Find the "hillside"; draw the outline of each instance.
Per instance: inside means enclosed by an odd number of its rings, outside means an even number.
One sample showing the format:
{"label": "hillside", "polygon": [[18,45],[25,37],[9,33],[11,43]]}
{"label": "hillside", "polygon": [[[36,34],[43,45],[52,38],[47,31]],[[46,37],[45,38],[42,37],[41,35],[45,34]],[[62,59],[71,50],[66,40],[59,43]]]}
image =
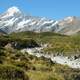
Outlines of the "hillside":
{"label": "hillside", "polygon": [[58,64],[54,63],[49,59],[47,59],[43,57],[38,58],[34,56],[30,55],[27,53],[24,54],[22,53],[18,50],[14,49],[14,50],[10,48],[6,49],[2,49],[4,48],[0,49],[0,80],[7,80],[5,79],[10,80],[79,80],[80,78],[80,70],[78,69],[74,69],[67,67],[69,66],[65,66]]}
{"label": "hillside", "polygon": [[8,36],[15,37],[16,39],[16,37],[20,38],[24,37],[22,38],[31,38],[37,42],[37,43],[41,45],[42,44],[48,44],[46,48],[44,48],[44,51],[47,52],[52,53],[56,53],[57,52],[66,54],[67,52],[67,54],[72,53],[70,54],[76,53],[76,54],[80,52],[80,36],[79,38],[80,35],[79,34],[72,36],[68,36],[55,33],[51,32],[36,33],[34,32],[22,32],[18,33],[13,33]]}
{"label": "hillside", "polygon": [[64,65],[58,64],[53,61],[49,58],[43,57],[45,56],[38,57],[34,55],[30,55],[28,52],[22,53],[21,50],[26,48],[33,49],[37,47],[37,48],[43,46],[41,45],[47,44],[47,47],[46,47],[42,50],[44,54],[55,54],[59,55],[57,52],[63,55],[72,56],[73,54],[75,55],[79,54],[80,50],[80,36],[79,32],[77,35],[72,36],[68,36],[55,33],[51,32],[36,33],[34,32],[20,32],[18,33],[14,33],[2,35],[0,37],[0,80],[32,80],[79,80],[80,78],[80,69],[78,68],[71,68],[67,65]]}

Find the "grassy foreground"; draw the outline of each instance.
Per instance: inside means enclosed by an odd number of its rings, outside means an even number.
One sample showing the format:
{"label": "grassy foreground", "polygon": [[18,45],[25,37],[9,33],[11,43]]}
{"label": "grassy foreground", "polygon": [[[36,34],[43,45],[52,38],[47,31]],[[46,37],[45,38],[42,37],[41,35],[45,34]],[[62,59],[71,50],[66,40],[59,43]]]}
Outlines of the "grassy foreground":
{"label": "grassy foreground", "polygon": [[[78,53],[80,50],[80,39],[79,35],[71,36],[67,36],[54,33],[48,33],[50,32],[44,33],[40,33],[26,32],[23,32],[19,33],[13,33],[8,35],[0,36],[0,80],[80,80],[80,69],[72,69],[67,66],[67,65],[65,66],[58,64],[53,63],[50,59],[47,59],[43,57],[38,58],[34,56],[30,55],[27,53],[24,54],[20,52],[20,49],[27,47],[31,47],[40,46],[40,44],[45,44],[45,43],[49,44],[47,48],[44,49],[45,52],[64,52],[65,55],[67,51],[68,52],[72,52],[70,53],[74,52]],[[15,47],[13,43],[17,43],[17,44]],[[13,44],[13,46],[7,45],[8,44]],[[69,53],[68,55],[70,55]]]}
{"label": "grassy foreground", "polygon": [[68,65],[64,66],[63,66],[59,64],[54,63],[49,59],[47,59],[43,57],[38,58],[34,56],[30,55],[27,53],[24,54],[22,53],[18,50],[14,50],[14,51],[10,49],[6,50],[8,49],[2,49],[1,53],[0,54],[0,80],[79,80],[80,78],[80,70],[78,69],[72,69],[67,66]]}

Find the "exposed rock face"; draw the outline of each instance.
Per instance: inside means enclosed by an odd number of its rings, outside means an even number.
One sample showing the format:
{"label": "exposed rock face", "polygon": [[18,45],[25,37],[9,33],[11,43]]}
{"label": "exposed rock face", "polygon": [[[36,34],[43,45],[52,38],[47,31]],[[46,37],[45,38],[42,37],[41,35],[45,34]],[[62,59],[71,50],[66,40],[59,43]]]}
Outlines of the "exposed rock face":
{"label": "exposed rock face", "polygon": [[60,21],[59,20],[59,25],[61,29],[58,31],[60,33],[69,35],[74,34],[80,31],[80,18],[74,16],[72,17],[68,17]]}
{"label": "exposed rock face", "polygon": [[51,53],[48,54],[41,51],[44,47],[34,47],[36,48],[32,48],[22,49],[21,52],[23,53],[27,52],[32,55],[39,57],[43,56],[43,57],[51,59],[53,62],[58,63],[63,65],[67,65],[72,68],[80,68],[80,55],[78,54],[70,56],[66,56],[59,54],[56,55],[56,52],[54,56],[54,53],[49,54]]}
{"label": "exposed rock face", "polygon": [[7,43],[9,44],[5,45],[5,48],[8,49],[12,49],[13,47],[11,43]]}

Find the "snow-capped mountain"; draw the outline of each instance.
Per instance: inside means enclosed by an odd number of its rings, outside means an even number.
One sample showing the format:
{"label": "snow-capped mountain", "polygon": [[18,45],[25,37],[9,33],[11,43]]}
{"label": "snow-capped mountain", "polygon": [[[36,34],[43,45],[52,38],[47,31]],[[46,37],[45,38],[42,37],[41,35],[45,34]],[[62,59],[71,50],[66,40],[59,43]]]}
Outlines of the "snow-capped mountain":
{"label": "snow-capped mountain", "polygon": [[58,24],[60,29],[58,29],[59,34],[60,33],[69,35],[74,34],[80,31],[80,18],[79,17],[71,16],[73,17],[68,17],[60,21],[59,22]]}
{"label": "snow-capped mountain", "polygon": [[44,17],[37,17],[26,15],[25,15],[16,7],[12,7],[7,10],[7,11],[0,15],[0,30],[7,33],[17,32],[24,31],[28,31],[43,32],[52,31],[61,33],[62,34],[66,34],[68,35],[73,34],[79,31],[80,31],[80,25],[79,27],[80,23],[80,19],[76,17],[68,17],[64,19],[59,21],[48,19]]}

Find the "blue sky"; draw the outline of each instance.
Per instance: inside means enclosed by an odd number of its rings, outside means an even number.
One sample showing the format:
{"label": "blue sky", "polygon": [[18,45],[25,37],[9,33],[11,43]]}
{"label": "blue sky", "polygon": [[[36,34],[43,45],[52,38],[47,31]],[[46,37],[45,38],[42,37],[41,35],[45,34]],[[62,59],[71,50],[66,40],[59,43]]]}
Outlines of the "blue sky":
{"label": "blue sky", "polygon": [[44,17],[42,16],[54,19],[61,19],[68,16],[80,16],[80,0],[0,0],[0,13],[5,12],[5,9],[6,11],[9,7],[16,6],[22,10],[24,12],[22,13],[29,14],[35,16],[39,16]]}

